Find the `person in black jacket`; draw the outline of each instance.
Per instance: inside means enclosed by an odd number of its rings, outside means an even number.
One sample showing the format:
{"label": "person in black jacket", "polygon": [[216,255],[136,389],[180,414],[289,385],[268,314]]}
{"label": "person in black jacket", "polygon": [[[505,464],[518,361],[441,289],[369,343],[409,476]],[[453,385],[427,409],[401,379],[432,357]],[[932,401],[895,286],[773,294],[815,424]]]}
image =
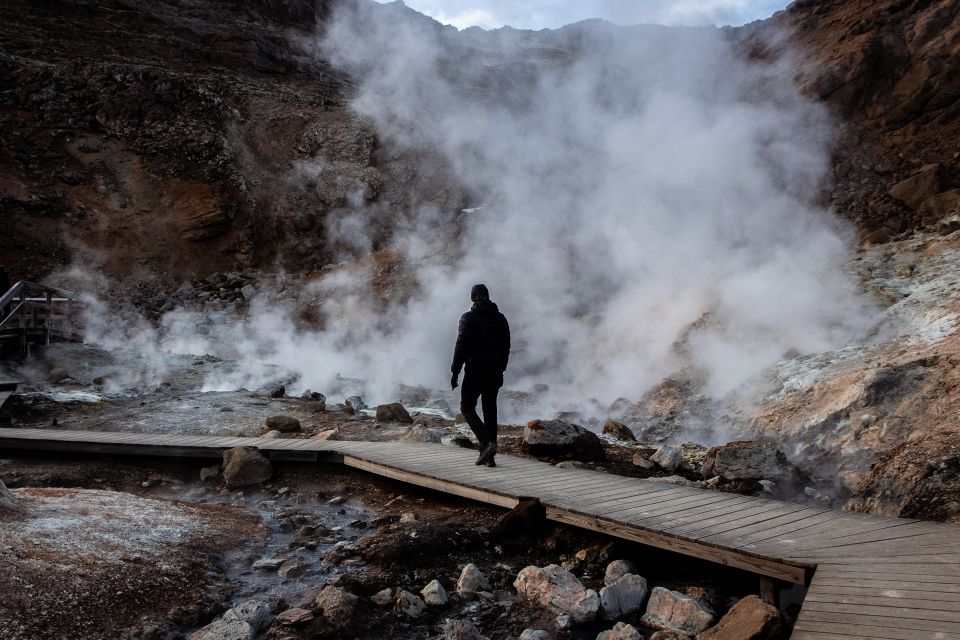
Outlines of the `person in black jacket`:
{"label": "person in black jacket", "polygon": [[[503,384],[503,375],[508,363],[510,348],[510,331],[506,318],[489,298],[487,287],[478,283],[471,290],[472,309],[460,317],[458,336],[453,357],[451,387],[456,389],[461,368],[466,366],[461,394],[461,412],[479,441],[480,450],[476,465],[496,466],[494,457],[497,451],[497,395]],[[480,398],[483,415],[482,421],[477,413],[476,406]]]}

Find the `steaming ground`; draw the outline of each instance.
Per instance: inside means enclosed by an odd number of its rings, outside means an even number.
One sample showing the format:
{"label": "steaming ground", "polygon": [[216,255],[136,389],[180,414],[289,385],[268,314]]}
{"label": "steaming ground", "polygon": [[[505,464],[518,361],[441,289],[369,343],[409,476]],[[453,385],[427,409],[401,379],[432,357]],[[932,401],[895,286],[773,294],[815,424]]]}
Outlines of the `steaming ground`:
{"label": "steaming ground", "polygon": [[[710,398],[749,397],[762,371],[788,354],[821,352],[861,343],[879,319],[849,270],[852,237],[838,219],[811,204],[825,180],[832,124],[823,108],[801,97],[782,66],[745,62],[719,29],[622,28],[585,22],[532,38],[514,30],[460,33],[397,5],[356,4],[339,7],[325,32],[303,45],[350,75],[357,86],[352,108],[376,126],[388,152],[438,149],[472,197],[463,214],[421,207],[409,220],[366,202],[375,186],[357,180],[346,208],[327,218],[324,233],[345,264],[307,282],[265,286],[242,323],[207,313],[167,312],[158,329],[142,323],[128,324],[121,340],[153,355],[151,369],[163,370],[162,352],[209,353],[245,363],[236,372],[207,380],[206,391],[260,386],[272,375],[262,362],[280,365],[305,388],[334,390],[343,378],[363,381],[373,396],[388,401],[399,384],[443,389],[459,315],[467,309],[469,285],[483,280],[511,322],[515,342],[507,385],[518,392],[537,392],[532,412],[508,408],[505,418],[522,419],[560,410],[598,418],[620,399],[637,400],[665,378],[681,373]],[[392,289],[378,291],[379,267],[364,263],[386,226],[392,231],[388,252],[405,272]],[[319,158],[290,173],[306,192],[328,179],[349,180]],[[95,333],[108,344],[118,335],[113,318]],[[311,328],[297,321],[305,299],[318,322]]]}

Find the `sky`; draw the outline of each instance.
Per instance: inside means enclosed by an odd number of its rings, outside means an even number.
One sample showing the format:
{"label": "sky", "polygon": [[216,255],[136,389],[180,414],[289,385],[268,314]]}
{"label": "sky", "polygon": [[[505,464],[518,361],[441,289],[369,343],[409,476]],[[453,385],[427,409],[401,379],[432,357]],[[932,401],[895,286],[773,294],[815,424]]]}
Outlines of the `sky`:
{"label": "sky", "polygon": [[626,25],[645,23],[675,26],[738,25],[768,17],[788,4],[786,0],[518,0],[404,0],[408,6],[441,22],[461,29],[476,26],[486,29],[493,29],[508,25],[516,28],[527,29],[555,28],[590,18],[601,18],[617,24]]}

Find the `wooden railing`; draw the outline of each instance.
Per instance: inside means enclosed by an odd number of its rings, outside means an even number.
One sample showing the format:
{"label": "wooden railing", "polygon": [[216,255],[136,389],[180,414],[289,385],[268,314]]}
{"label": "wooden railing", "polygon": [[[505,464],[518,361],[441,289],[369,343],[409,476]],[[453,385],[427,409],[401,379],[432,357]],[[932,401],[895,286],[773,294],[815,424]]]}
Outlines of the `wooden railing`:
{"label": "wooden railing", "polygon": [[80,317],[83,305],[78,294],[65,290],[29,282],[22,281],[17,283],[0,297],[0,353],[16,352],[21,357],[27,355],[32,345],[48,345],[54,342],[80,342],[83,338],[83,329]]}

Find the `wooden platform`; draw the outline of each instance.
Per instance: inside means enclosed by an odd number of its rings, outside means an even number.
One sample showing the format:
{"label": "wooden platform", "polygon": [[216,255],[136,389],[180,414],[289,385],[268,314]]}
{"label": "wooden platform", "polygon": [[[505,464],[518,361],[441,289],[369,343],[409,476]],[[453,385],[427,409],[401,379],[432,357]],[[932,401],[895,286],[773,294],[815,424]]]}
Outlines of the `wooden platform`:
{"label": "wooden platform", "polygon": [[37,429],[0,429],[0,450],[42,450],[134,455],[219,458],[223,450],[238,446],[255,446],[273,459],[334,462],[407,483],[511,509],[523,497],[539,497],[552,520],[728,565],[780,580],[810,585],[792,639],[960,640],[960,527],[955,525],[869,516],[622,477],[593,471],[557,468],[537,461],[499,455],[497,468],[473,466],[475,452],[437,444],[383,443],[72,431]]}

